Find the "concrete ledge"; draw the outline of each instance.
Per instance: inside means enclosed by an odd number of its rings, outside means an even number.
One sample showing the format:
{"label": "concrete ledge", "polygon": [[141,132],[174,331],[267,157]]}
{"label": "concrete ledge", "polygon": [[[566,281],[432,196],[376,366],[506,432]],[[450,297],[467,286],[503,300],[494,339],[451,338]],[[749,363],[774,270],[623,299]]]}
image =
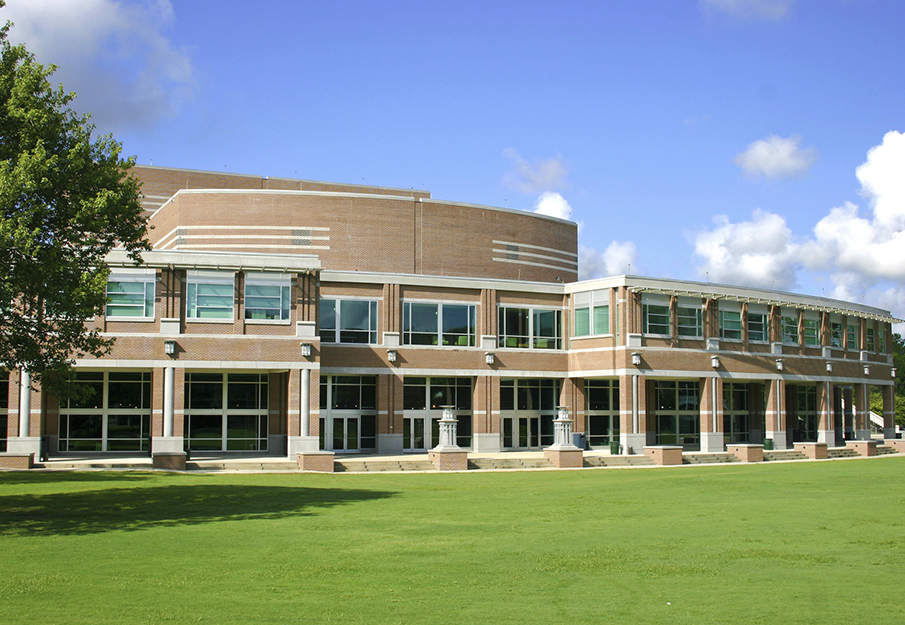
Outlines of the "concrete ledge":
{"label": "concrete ledge", "polygon": [[468,467],[467,451],[450,451],[430,450],[427,457],[438,471],[466,471]]}
{"label": "concrete ledge", "polygon": [[823,442],[796,442],[794,445],[794,450],[801,452],[809,459],[814,460],[828,458],[828,453],[827,444]]}
{"label": "concrete ledge", "polygon": [[583,467],[583,451],[578,448],[573,449],[544,449],[544,455],[556,468],[578,468]]}
{"label": "concrete ledge", "polygon": [[654,461],[657,465],[664,466],[681,465],[683,462],[682,452],[684,447],[678,446],[671,446],[662,445],[658,446],[644,446],[644,453]]}
{"label": "concrete ledge", "polygon": [[4,452],[6,453],[0,453],[0,469],[30,469],[34,467],[34,460],[35,454],[33,453],[25,454]]}
{"label": "concrete ledge", "polygon": [[900,453],[905,453],[905,439],[885,439],[884,445],[891,447]]}
{"label": "concrete ledge", "polygon": [[334,453],[326,451],[320,451],[316,452],[311,452],[297,453],[296,456],[299,470],[304,471],[329,472],[334,472]]}
{"label": "concrete ledge", "polygon": [[866,457],[877,456],[877,441],[873,440],[850,440],[846,442],[846,447],[855,451],[861,456]]}
{"label": "concrete ledge", "polygon": [[154,469],[186,471],[186,466],[187,454],[184,452],[159,452],[152,455],[152,465]]}
{"label": "concrete ledge", "polygon": [[727,452],[735,456],[743,462],[764,462],[763,444],[726,444]]}

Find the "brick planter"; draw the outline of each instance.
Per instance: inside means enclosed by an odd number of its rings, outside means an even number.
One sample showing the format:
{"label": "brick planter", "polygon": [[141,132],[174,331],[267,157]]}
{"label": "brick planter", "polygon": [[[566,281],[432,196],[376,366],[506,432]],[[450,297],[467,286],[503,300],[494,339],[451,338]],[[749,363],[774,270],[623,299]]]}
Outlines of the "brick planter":
{"label": "brick planter", "polygon": [[763,449],[763,445],[759,444],[727,444],[727,452],[735,456],[743,462],[761,462],[764,460]]}
{"label": "brick planter", "polygon": [[544,449],[544,456],[557,468],[579,468],[583,466],[583,451],[577,448],[573,450],[565,449]]}
{"label": "brick planter", "polygon": [[187,454],[184,452],[163,452],[152,454],[152,464],[154,469],[167,470],[171,470],[186,471]]}
{"label": "brick planter", "polygon": [[434,451],[432,450],[428,452],[428,458],[433,464],[438,471],[465,471],[468,467],[467,452],[463,451]]}
{"label": "brick planter", "polygon": [[905,453],[905,439],[886,439],[883,445],[891,447],[899,453]]}
{"label": "brick planter", "polygon": [[794,445],[794,449],[804,454],[807,458],[812,460],[823,459],[827,459],[828,455],[827,444],[819,442],[796,442]]}
{"label": "brick planter", "polygon": [[683,462],[682,450],[684,449],[680,446],[668,446],[663,445],[659,446],[644,446],[644,453],[654,461],[656,465],[664,466],[681,465]]}
{"label": "brick planter", "polygon": [[34,467],[34,453],[27,454],[11,453],[0,453],[0,468],[5,469],[30,469]]}
{"label": "brick planter", "polygon": [[296,457],[299,469],[302,471],[327,472],[334,472],[334,452],[299,452]]}
{"label": "brick planter", "polygon": [[855,451],[861,456],[866,457],[877,456],[877,441],[873,440],[850,440],[846,442],[846,447]]}

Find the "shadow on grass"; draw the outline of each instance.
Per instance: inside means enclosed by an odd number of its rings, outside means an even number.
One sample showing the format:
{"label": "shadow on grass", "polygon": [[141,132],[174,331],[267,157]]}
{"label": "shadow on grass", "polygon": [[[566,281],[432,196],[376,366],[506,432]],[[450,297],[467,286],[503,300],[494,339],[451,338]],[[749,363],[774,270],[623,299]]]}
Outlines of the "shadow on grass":
{"label": "shadow on grass", "polygon": [[310,515],[319,509],[357,502],[382,499],[394,496],[394,492],[332,488],[321,488],[218,484],[198,485],[168,485],[147,487],[115,488],[79,492],[31,495],[23,494],[0,496],[0,536],[74,535],[100,533],[110,531],[134,531],[162,527],[242,520],[267,520]]}
{"label": "shadow on grass", "polygon": [[120,470],[115,471],[105,470],[53,471],[49,472],[41,471],[26,471],[6,471],[0,472],[0,486],[7,485],[35,484],[42,485],[52,483],[123,482],[144,481],[155,478],[158,474],[145,470],[126,471]]}

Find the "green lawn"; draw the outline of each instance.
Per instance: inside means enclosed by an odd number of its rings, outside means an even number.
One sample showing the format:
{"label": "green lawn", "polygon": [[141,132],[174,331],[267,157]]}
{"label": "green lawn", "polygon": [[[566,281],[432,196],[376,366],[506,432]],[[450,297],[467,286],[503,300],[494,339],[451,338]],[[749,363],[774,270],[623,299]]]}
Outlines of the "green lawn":
{"label": "green lawn", "polygon": [[905,623],[905,457],[870,460],[658,469],[379,475],[196,475],[129,472],[0,473],[0,623],[297,623],[721,623]]}

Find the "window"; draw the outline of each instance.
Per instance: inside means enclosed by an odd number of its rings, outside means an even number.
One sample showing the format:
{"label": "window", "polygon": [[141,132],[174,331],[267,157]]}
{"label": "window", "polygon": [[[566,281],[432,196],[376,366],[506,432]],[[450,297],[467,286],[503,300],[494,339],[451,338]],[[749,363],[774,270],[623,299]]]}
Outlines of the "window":
{"label": "window", "polygon": [[619,411],[619,385],[618,380],[606,380],[586,379],[585,385],[587,425],[588,429],[588,442],[591,447],[605,446],[612,442],[618,442],[620,430]]}
{"label": "window", "polygon": [[645,334],[670,335],[670,309],[669,298],[664,296],[657,296],[642,294],[642,305],[643,331]]}
{"label": "window", "polygon": [[703,337],[703,326],[702,305],[700,299],[680,297],[678,298],[677,313],[677,323],[678,335],[681,337],[698,338]]}
{"label": "window", "polygon": [[783,308],[781,315],[781,327],[782,343],[800,345],[799,337],[798,316],[798,311],[794,309]]}
{"label": "window", "polygon": [[879,353],[886,353],[887,351],[886,335],[886,331],[881,329],[878,333],[879,341]]}
{"label": "window", "polygon": [[122,317],[132,319],[143,319],[152,320],[154,316],[156,270],[139,268],[133,269],[113,269],[108,279],[106,292],[108,300],[105,313],[107,317]]}
{"label": "window", "polygon": [[234,273],[214,271],[188,270],[187,275],[187,317],[191,319],[222,319],[233,320],[234,292]]}
{"label": "window", "polygon": [[819,345],[819,319],[808,314],[802,321],[804,336],[804,341],[806,346],[814,346]]}
{"label": "window", "polygon": [[403,345],[437,345],[471,347],[475,346],[475,306],[464,304],[442,304],[411,302],[403,302]]}
{"label": "window", "polygon": [[720,336],[725,339],[740,340],[742,337],[742,320],[740,307],[737,303],[724,302],[720,302],[719,307],[719,314]]}
{"label": "window", "polygon": [[875,328],[866,328],[866,350],[870,352],[875,352]]}
{"label": "window", "polygon": [[535,448],[552,445],[554,441],[554,419],[556,415],[556,404],[559,393],[558,379],[500,379],[500,406],[502,421],[502,447],[507,448]]}
{"label": "window", "polygon": [[268,447],[268,374],[222,373],[187,373],[185,380],[185,436],[187,449],[202,451],[266,451]]}
{"label": "window", "polygon": [[514,348],[561,349],[561,311],[510,307],[499,307],[499,343],[501,347]]}
{"label": "window", "polygon": [[575,294],[575,321],[574,336],[606,335],[611,333],[610,322],[609,297],[609,290],[598,291]]}
{"label": "window", "polygon": [[846,345],[847,349],[852,350],[858,349],[858,325],[855,323],[848,323],[846,327]]}
{"label": "window", "polygon": [[768,340],[768,313],[765,307],[758,305],[749,304],[747,316],[748,330],[748,340],[755,342],[764,342]]}
{"label": "window", "polygon": [[245,320],[288,320],[290,313],[291,278],[289,274],[273,274],[248,272],[245,276]]}
{"label": "window", "polygon": [[815,442],[818,438],[819,415],[818,411],[817,388],[811,385],[799,385],[790,389],[793,394],[790,398],[794,397],[795,404],[789,412],[789,426],[792,430],[792,442]]}
{"label": "window", "polygon": [[838,315],[832,315],[830,322],[830,346],[837,348],[842,348],[844,339],[844,327],[842,322]]}
{"label": "window", "polygon": [[321,301],[320,318],[320,336],[322,341],[331,343],[377,344],[377,300],[340,300],[326,299]]}
{"label": "window", "polygon": [[698,383],[690,381],[657,381],[655,385],[656,401],[656,432],[657,444],[672,445],[681,445],[691,447],[700,446],[700,431],[699,394]]}
{"label": "window", "polygon": [[403,451],[412,451],[434,447],[439,444],[439,421],[444,406],[452,406],[457,420],[456,444],[462,447],[472,447],[472,379],[468,377],[427,377],[405,376],[404,381],[404,398]]}
{"label": "window", "polygon": [[344,452],[357,452],[361,450],[377,448],[376,383],[376,376],[325,376],[320,387],[320,449]]}

